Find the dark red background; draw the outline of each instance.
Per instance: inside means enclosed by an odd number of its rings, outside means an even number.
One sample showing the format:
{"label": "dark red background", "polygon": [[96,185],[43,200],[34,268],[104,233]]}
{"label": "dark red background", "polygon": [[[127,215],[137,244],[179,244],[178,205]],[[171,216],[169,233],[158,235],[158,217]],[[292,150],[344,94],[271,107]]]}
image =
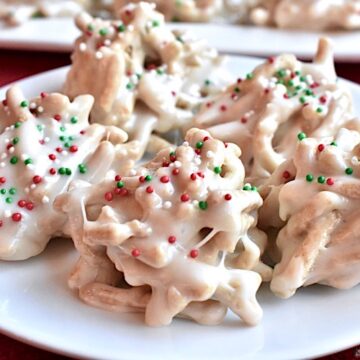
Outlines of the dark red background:
{"label": "dark red background", "polygon": [[[0,87],[21,78],[65,65],[70,63],[70,58],[68,54],[14,51],[0,50]],[[56,360],[63,360],[68,358],[37,349],[14,340],[0,334],[0,360]],[[337,65],[337,71],[339,76],[349,79],[360,84],[360,64],[355,64],[341,63]],[[360,356],[356,357],[356,349],[354,348],[349,350],[322,358],[328,360],[347,360],[360,359]]]}

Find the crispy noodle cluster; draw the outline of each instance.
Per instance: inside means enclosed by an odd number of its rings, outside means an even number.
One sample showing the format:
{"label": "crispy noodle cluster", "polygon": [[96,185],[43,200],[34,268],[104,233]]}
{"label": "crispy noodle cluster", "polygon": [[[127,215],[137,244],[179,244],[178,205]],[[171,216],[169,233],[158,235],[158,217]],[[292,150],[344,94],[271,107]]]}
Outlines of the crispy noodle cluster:
{"label": "crispy noodle cluster", "polygon": [[248,324],[257,324],[263,314],[254,296],[262,280],[270,280],[272,270],[262,263],[260,258],[266,244],[266,235],[256,228],[258,207],[263,203],[255,187],[243,185],[244,175],[243,167],[239,159],[240,149],[234,144],[226,144],[212,138],[205,130],[192,129],[187,133],[184,143],[171,152],[167,149],[161,150],[153,160],[136,170],[136,174],[129,177],[116,176],[114,180],[108,180],[96,185],[89,185],[83,182],[74,184],[72,191],[57,198],[55,207],[68,215],[70,231],[80,254],[80,258],[70,280],[71,287],[79,289],[80,297],[86,302],[96,306],[118,311],[145,311],[145,322],[150,325],[168,325],[176,315],[189,317],[201,323],[214,324],[222,320],[228,307]]}
{"label": "crispy noodle cluster", "polygon": [[332,48],[328,40],[322,39],[319,43],[318,51],[313,64],[300,62],[292,55],[283,55],[273,58],[269,58],[267,62],[259,66],[244,79],[240,79],[212,101],[205,104],[195,116],[192,126],[203,128],[210,132],[212,136],[225,141],[236,143],[242,150],[242,158],[246,171],[246,175],[257,180],[267,178],[276,170],[278,166],[293,154],[296,143],[292,140],[301,132],[305,132],[310,136],[332,136],[342,127],[346,127],[360,129],[358,120],[352,120],[352,101],[348,89],[338,83],[334,67]]}
{"label": "crispy noodle cluster", "polygon": [[[107,127],[97,124],[88,125],[88,117],[93,101],[90,95],[79,96],[71,103],[68,98],[60,94],[43,94],[29,102],[18,88],[14,87],[8,90],[6,97],[0,104],[1,133],[0,138],[0,192],[3,204],[0,213],[0,260],[19,260],[28,258],[42,252],[51,237],[63,234],[65,230],[66,217],[52,209],[53,201],[57,195],[66,191],[71,180],[80,179],[95,183],[103,179],[111,164],[122,167],[125,172],[135,164],[122,144],[127,138],[126,132],[114,127]],[[101,160],[108,158],[108,163]]]}
{"label": "crispy noodle cluster", "polygon": [[73,63],[64,87],[64,92],[71,97],[84,93],[89,93],[95,97],[95,104],[91,114],[91,121],[117,125],[128,133],[130,139],[139,142],[139,158],[143,153],[150,140],[150,146],[157,150],[168,144],[156,135],[166,133],[172,130],[182,128],[190,122],[194,111],[203,103],[207,102],[210,97],[224,89],[230,82],[229,76],[222,66],[222,58],[218,56],[214,49],[210,49],[201,41],[193,41],[184,34],[170,31],[165,25],[163,15],[155,11],[153,5],[144,3],[129,5],[121,10],[121,21],[106,21],[83,14],[77,17],[76,22],[83,34],[77,39],[72,59]]}
{"label": "crispy noodle cluster", "polygon": [[[147,1],[156,4],[159,11],[165,14],[167,20],[175,21],[196,22],[227,22],[247,24],[251,24],[259,26],[273,26],[281,28],[289,28],[318,30],[335,29],[358,29],[360,26],[360,0],[179,0],[149,0]],[[114,0],[115,15],[117,10],[126,4],[132,2],[139,2],[143,0]]]}
{"label": "crispy noodle cluster", "polygon": [[[360,232],[358,222],[359,209],[360,163],[360,137],[359,132],[341,129],[336,137],[316,138],[304,138],[300,140],[293,158],[275,172],[264,188],[265,204],[260,214],[264,227],[274,227],[280,230],[276,240],[280,258],[277,262],[271,283],[271,291],[282,297],[291,297],[299,287],[319,283],[343,289],[352,287],[360,283]],[[290,174],[291,179],[284,181],[283,172]]]}

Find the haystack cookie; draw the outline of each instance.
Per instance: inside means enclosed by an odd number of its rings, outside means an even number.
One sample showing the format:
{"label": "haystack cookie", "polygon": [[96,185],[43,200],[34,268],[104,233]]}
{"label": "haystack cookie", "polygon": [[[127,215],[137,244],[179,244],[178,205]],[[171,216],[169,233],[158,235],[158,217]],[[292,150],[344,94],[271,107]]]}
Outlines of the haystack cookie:
{"label": "haystack cookie", "polygon": [[[18,88],[14,87],[7,91],[6,99],[0,104],[1,133],[0,138],[0,200],[2,204],[0,211],[0,259],[9,260],[20,260],[36,255],[42,251],[52,236],[61,235],[67,218],[52,209],[52,203],[55,197],[67,190],[69,183],[75,179],[83,179],[90,182],[103,180],[113,161],[117,166],[121,165],[126,173],[135,163],[127,159],[120,160],[122,155],[116,153],[117,149],[111,142],[121,145],[127,138],[126,132],[114,127],[106,127],[96,124],[88,125],[88,117],[93,101],[92,96],[79,96],[72,102],[63,95],[42,93],[38,98],[28,101]],[[118,152],[127,150],[118,148]]]}
{"label": "haystack cookie", "polygon": [[[303,138],[299,143],[293,159],[282,165],[269,181],[264,192],[265,202],[261,214],[262,224],[281,229],[275,241],[281,256],[275,268],[271,285],[272,291],[282,297],[291,297],[299,287],[319,283],[343,289],[352,287],[360,283],[360,233],[358,224],[359,206],[360,167],[359,162],[360,136],[358,132],[341,129],[336,137],[324,138]],[[284,174],[290,178],[285,181]]]}
{"label": "haystack cookie", "polygon": [[132,177],[115,176],[114,180],[91,186],[83,183],[74,184],[72,191],[57,198],[54,206],[67,214],[72,235],[81,256],[70,280],[71,287],[79,289],[80,297],[89,304],[116,311],[145,311],[145,322],[152,326],[167,325],[178,315],[192,318],[200,323],[215,324],[222,320],[228,307],[247,323],[253,325],[259,322],[262,312],[254,297],[262,279],[270,280],[272,270],[261,262],[260,258],[266,246],[266,235],[256,228],[258,209],[263,202],[255,187],[243,183],[244,177],[243,167],[239,159],[240,151],[236,145],[223,143],[212,138],[205,130],[191,129],[187,134],[184,143],[173,151],[164,149],[150,162],[136,171]]}
{"label": "haystack cookie", "polygon": [[294,152],[296,143],[294,139],[299,133],[304,132],[311,136],[330,136],[335,134],[339,128],[346,126],[359,128],[358,122],[352,122],[352,100],[349,91],[338,83],[334,68],[332,48],[328,40],[322,39],[319,43],[318,51],[312,64],[299,62],[293,55],[283,55],[270,59],[247,75],[245,79],[240,79],[225,92],[212,101],[204,104],[195,117],[193,126],[207,129],[213,136],[222,140],[235,143],[242,148],[242,160],[245,166],[247,176],[257,179],[266,178],[274,172],[281,163],[290,157]]}
{"label": "haystack cookie", "polygon": [[155,11],[153,5],[147,3],[131,4],[121,10],[120,21],[107,21],[95,19],[84,13],[76,19],[77,26],[83,33],[77,40],[72,58],[73,62],[64,87],[65,93],[71,97],[84,93],[89,93],[95,97],[95,104],[91,116],[92,122],[96,122],[116,125],[128,132],[130,139],[140,141],[142,148],[146,147],[153,132],[160,134],[181,128],[189,123],[196,109],[214,95],[225,89],[230,82],[228,73],[222,66],[222,60],[214,49],[209,49],[203,42],[191,40],[187,35],[170,31],[165,25],[163,15]]}
{"label": "haystack cookie", "polygon": [[0,19],[11,25],[19,25],[34,17],[73,17],[85,9],[88,9],[90,2],[89,0],[15,0],[3,0],[0,5]]}

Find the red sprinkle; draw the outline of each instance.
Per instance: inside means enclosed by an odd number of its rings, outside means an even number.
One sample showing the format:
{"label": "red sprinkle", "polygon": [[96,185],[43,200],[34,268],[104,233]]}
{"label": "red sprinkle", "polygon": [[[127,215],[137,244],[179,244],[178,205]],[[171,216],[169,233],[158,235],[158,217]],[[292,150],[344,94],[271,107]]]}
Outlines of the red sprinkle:
{"label": "red sprinkle", "polygon": [[106,192],[104,196],[105,198],[105,200],[110,201],[114,200],[113,199],[113,194],[110,192]]}
{"label": "red sprinkle", "polygon": [[19,213],[15,213],[12,215],[12,219],[14,222],[18,222],[21,221],[22,217],[23,216]]}
{"label": "red sprinkle", "polygon": [[35,205],[31,202],[29,202],[26,204],[26,208],[30,211],[33,210],[34,206]]}
{"label": "red sprinkle", "polygon": [[205,136],[203,139],[203,142],[207,141],[208,139],[209,141],[209,136]]}
{"label": "red sprinkle", "polygon": [[120,191],[119,195],[124,196],[128,195],[129,191],[125,188],[121,188]]}
{"label": "red sprinkle", "polygon": [[0,183],[2,183],[2,184],[6,182],[6,178],[4,177],[0,177]]}
{"label": "red sprinkle", "polygon": [[50,167],[49,172],[51,175],[55,175],[56,173],[56,169],[55,168],[51,168]]}
{"label": "red sprinkle", "polygon": [[46,140],[43,139],[39,140],[39,143],[42,145],[46,144],[45,143],[45,141]]}
{"label": "red sprinkle", "polygon": [[3,101],[2,99],[2,103],[4,106],[8,106],[6,105],[8,104],[6,99],[4,99]]}
{"label": "red sprinkle", "polygon": [[189,255],[190,255],[191,258],[197,258],[199,254],[198,250],[194,249],[192,250],[191,250]]}
{"label": "red sprinkle", "polygon": [[268,63],[273,64],[275,60],[276,59],[272,56],[268,58]]}
{"label": "red sprinkle", "polygon": [[115,178],[115,180],[116,182],[121,181],[122,177],[120,175],[116,175]]}
{"label": "red sprinkle", "polygon": [[225,194],[224,198],[226,201],[230,201],[232,198],[231,194]]}
{"label": "red sprinkle", "polygon": [[205,178],[205,176],[200,170],[198,173],[197,171],[197,175],[202,178]]}
{"label": "red sprinkle", "polygon": [[327,100],[326,96],[322,95],[324,96],[321,96],[319,100],[321,104],[325,104],[327,101]]}
{"label": "red sprinkle", "polygon": [[49,159],[53,161],[56,160],[56,156],[53,154],[49,154]]}
{"label": "red sprinkle", "polygon": [[61,147],[57,147],[55,150],[59,153],[61,153],[63,151]]}
{"label": "red sprinkle", "polygon": [[221,105],[220,107],[220,111],[225,112],[227,110],[227,106],[225,105]]}
{"label": "red sprinkle", "polygon": [[174,236],[170,236],[168,237],[168,241],[170,244],[174,244],[176,241],[176,237]]}
{"label": "red sprinkle", "polygon": [[164,183],[168,183],[170,180],[168,176],[162,176],[160,179],[161,182]]}
{"label": "red sprinkle", "polygon": [[8,144],[6,147],[7,151],[8,150],[13,147],[13,144]]}
{"label": "red sprinkle", "polygon": [[137,249],[133,249],[131,253],[133,257],[137,257],[140,256],[140,251]]}
{"label": "red sprinkle", "polygon": [[35,184],[39,184],[42,180],[41,176],[37,175],[36,174],[33,178],[33,183]]}
{"label": "red sprinkle", "polygon": [[282,176],[284,177],[282,178],[289,179],[291,175],[289,171],[284,171]]}
{"label": "red sprinkle", "polygon": [[18,202],[18,206],[22,208],[24,208],[26,205],[26,201],[24,200],[19,200]]}
{"label": "red sprinkle", "polygon": [[201,149],[195,149],[195,153],[198,155],[202,154],[201,153]]}
{"label": "red sprinkle", "polygon": [[325,149],[325,145],[323,144],[319,144],[318,147],[318,151],[321,152]]}
{"label": "red sprinkle", "polygon": [[172,170],[172,174],[174,175],[178,175],[180,173],[180,169],[178,168],[176,168]]}
{"label": "red sprinkle", "polygon": [[1,219],[0,221],[0,227],[4,226],[3,225],[3,221]]}
{"label": "red sprinkle", "polygon": [[239,79],[238,77],[237,82],[239,85],[242,81],[242,79],[240,78]]}
{"label": "red sprinkle", "polygon": [[247,123],[247,119],[244,115],[241,119],[241,123],[243,123],[243,124]]}
{"label": "red sprinkle", "polygon": [[87,132],[85,130],[81,130],[80,133],[82,135],[83,135]]}
{"label": "red sprinkle", "polygon": [[190,179],[194,181],[198,178],[197,177],[195,173],[193,173],[190,175]]}
{"label": "red sprinkle", "polygon": [[145,176],[140,176],[139,178],[139,182],[142,183],[146,182],[145,181]]}
{"label": "red sprinkle", "polygon": [[189,201],[190,197],[189,195],[185,193],[186,194],[182,194],[180,198],[182,202],[186,202]]}
{"label": "red sprinkle", "polygon": [[154,192],[154,190],[152,186],[148,186],[146,189],[146,191],[149,195],[150,194]]}
{"label": "red sprinkle", "polygon": [[326,182],[327,184],[327,185],[331,186],[334,185],[334,180],[332,178],[328,178]]}
{"label": "red sprinkle", "polygon": [[176,160],[176,155],[170,155],[170,160],[171,162],[175,162]]}
{"label": "red sprinkle", "polygon": [[214,104],[211,102],[207,102],[206,105],[207,108],[209,108]]}
{"label": "red sprinkle", "polygon": [[61,121],[62,118],[61,115],[57,114],[55,116],[54,114],[54,119],[57,121]]}
{"label": "red sprinkle", "polygon": [[71,145],[69,149],[71,153],[74,153],[78,151],[78,146],[74,145]]}
{"label": "red sprinkle", "polygon": [[41,98],[44,98],[48,96],[49,95],[45,92],[41,92],[40,94]]}
{"label": "red sprinkle", "polygon": [[170,163],[168,161],[164,161],[162,164],[163,167],[169,167]]}

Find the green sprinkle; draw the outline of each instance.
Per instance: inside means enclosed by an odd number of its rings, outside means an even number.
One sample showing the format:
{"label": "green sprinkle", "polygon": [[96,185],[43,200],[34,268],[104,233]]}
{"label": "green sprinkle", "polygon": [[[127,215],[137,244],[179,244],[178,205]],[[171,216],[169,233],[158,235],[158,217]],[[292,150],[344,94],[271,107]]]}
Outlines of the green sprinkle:
{"label": "green sprinkle", "polygon": [[66,142],[65,144],[64,142],[64,147],[68,148],[72,145],[68,142]]}
{"label": "green sprinkle", "polygon": [[16,127],[14,128],[18,128],[23,124],[21,122],[16,122],[14,126]]}
{"label": "green sprinkle", "polygon": [[300,78],[299,78],[301,82],[305,82],[305,77],[304,76],[300,76]]}
{"label": "green sprinkle", "polygon": [[10,163],[14,165],[17,164],[18,160],[18,157],[17,156],[13,156],[10,160]]}
{"label": "green sprinkle", "polygon": [[[177,36],[176,39],[178,41],[181,43],[184,43],[184,41],[181,36]],[[176,21],[174,22],[178,21],[178,20],[174,18],[173,21]]]}
{"label": "green sprinkle", "polygon": [[152,176],[150,175],[146,175],[145,177],[145,181],[150,182],[152,180]]}
{"label": "green sprinkle", "polygon": [[352,175],[353,173],[353,169],[351,168],[347,168],[346,167],[345,172],[347,175]]}
{"label": "green sprinkle", "polygon": [[303,96],[301,96],[299,100],[301,104],[304,104],[306,102],[306,98]]}
{"label": "green sprinkle", "polygon": [[207,80],[204,81],[204,84],[207,86],[211,85],[211,81],[207,79]]}
{"label": "green sprinkle", "polygon": [[297,70],[296,72],[295,70],[295,75],[299,76],[301,73],[301,72]]}
{"label": "green sprinkle", "polygon": [[33,162],[31,158],[29,158],[25,160],[24,163],[26,165],[32,164]]}
{"label": "green sprinkle", "polygon": [[298,140],[302,141],[302,140],[306,139],[307,136],[306,135],[304,132],[301,132],[297,135],[298,139]]}
{"label": "green sprinkle", "polygon": [[171,151],[169,155],[171,156],[175,156],[176,154],[175,150],[174,152],[173,150],[172,153]]}
{"label": "green sprinkle", "polygon": [[76,124],[78,121],[78,117],[76,116],[72,116],[70,120],[70,121],[72,124]]}
{"label": "green sprinkle", "polygon": [[66,175],[70,176],[72,173],[71,169],[67,168],[65,170]]}
{"label": "green sprinkle", "polygon": [[6,189],[1,189],[0,192],[2,195],[6,194]]}
{"label": "green sprinkle", "polygon": [[277,76],[281,78],[285,77],[286,73],[286,70],[285,69],[281,69],[277,71]]}
{"label": "green sprinkle", "polygon": [[246,75],[246,79],[249,80],[253,79],[253,75],[254,77],[253,73],[249,73]]}
{"label": "green sprinkle", "polygon": [[152,26],[155,27],[159,27],[160,26],[160,22],[157,20],[153,20],[152,22]]}
{"label": "green sprinkle", "polygon": [[159,68],[158,69],[157,67],[156,72],[158,75],[163,75],[165,72],[163,69]]}
{"label": "green sprinkle", "polygon": [[317,113],[322,113],[323,109],[320,107],[319,106],[316,110]]}
{"label": "green sprinkle", "polygon": [[313,92],[309,89],[305,89],[304,92],[307,96],[312,96],[313,94]]}
{"label": "green sprinkle", "polygon": [[15,145],[20,141],[19,137],[15,137],[12,142],[13,142],[13,145]]}
{"label": "green sprinkle", "polygon": [[117,29],[118,32],[125,32],[126,28],[124,24],[122,24],[118,26]]}
{"label": "green sprinkle", "polygon": [[294,88],[298,91],[302,89],[302,86],[300,85],[298,85]]}
{"label": "green sprinkle", "polygon": [[126,86],[126,87],[128,90],[132,90],[134,87],[135,86],[131,83],[128,83]]}
{"label": "green sprinkle", "polygon": [[66,137],[65,139],[65,136],[61,135],[60,137],[59,135],[59,140],[61,141],[65,141]]}
{"label": "green sprinkle", "polygon": [[329,144],[332,146],[337,146],[337,143],[334,141]]}
{"label": "green sprinkle", "polygon": [[240,88],[239,87],[235,87],[234,90],[234,92],[239,93],[240,92]]}
{"label": "green sprinkle", "polygon": [[9,189],[9,193],[12,195],[15,195],[16,193],[16,189],[12,187],[12,188]]}
{"label": "green sprinkle", "polygon": [[36,126],[38,131],[40,132],[43,131],[43,125],[39,124]]}
{"label": "green sprinkle", "polygon": [[88,24],[87,28],[89,31],[93,31],[94,30],[94,26],[92,24]]}
{"label": "green sprinkle", "polygon": [[319,176],[317,179],[318,183],[323,184],[324,184],[326,180],[324,176]]}
{"label": "green sprinkle", "polygon": [[123,181],[118,181],[117,184],[117,188],[123,188],[125,184],[124,183]]}
{"label": "green sprinkle", "polygon": [[293,80],[289,80],[287,84],[289,87],[293,87],[294,85],[294,81]]}
{"label": "green sprinkle", "polygon": [[252,186],[251,189],[251,191],[253,191],[257,192],[258,190],[256,186]]}
{"label": "green sprinkle", "polygon": [[73,141],[74,140],[74,136],[70,136],[69,135],[68,140]]}
{"label": "green sprinkle", "polygon": [[60,131],[64,132],[66,130],[64,126],[61,126],[60,129]]}
{"label": "green sprinkle", "polygon": [[108,33],[108,29],[107,28],[103,28],[99,30],[99,34],[102,36],[106,36]]}
{"label": "green sprinkle", "polygon": [[87,168],[85,164],[79,164],[78,167],[79,171],[81,174],[85,174],[87,172]]}
{"label": "green sprinkle", "polygon": [[62,167],[58,169],[58,173],[61,175],[65,175],[66,173],[66,169],[63,167]]}
{"label": "green sprinkle", "polygon": [[208,203],[205,201],[200,201],[198,205],[201,210],[206,210],[208,207]]}
{"label": "green sprinkle", "polygon": [[243,188],[244,191],[250,191],[252,189],[251,185],[245,185]]}
{"label": "green sprinkle", "polygon": [[196,147],[197,149],[201,149],[203,146],[204,145],[203,142],[200,141],[196,143]]}
{"label": "green sprinkle", "polygon": [[28,101],[24,100],[22,102],[21,100],[20,106],[24,108],[27,107],[28,107],[29,104]]}
{"label": "green sprinkle", "polygon": [[8,197],[5,199],[6,203],[11,204],[13,201],[14,200],[10,197]]}
{"label": "green sprinkle", "polygon": [[213,173],[220,174],[222,170],[220,166],[216,166],[217,167],[214,167],[213,171],[215,172]]}
{"label": "green sprinkle", "polygon": [[306,181],[308,182],[312,182],[314,178],[312,174],[307,174],[306,177]]}

